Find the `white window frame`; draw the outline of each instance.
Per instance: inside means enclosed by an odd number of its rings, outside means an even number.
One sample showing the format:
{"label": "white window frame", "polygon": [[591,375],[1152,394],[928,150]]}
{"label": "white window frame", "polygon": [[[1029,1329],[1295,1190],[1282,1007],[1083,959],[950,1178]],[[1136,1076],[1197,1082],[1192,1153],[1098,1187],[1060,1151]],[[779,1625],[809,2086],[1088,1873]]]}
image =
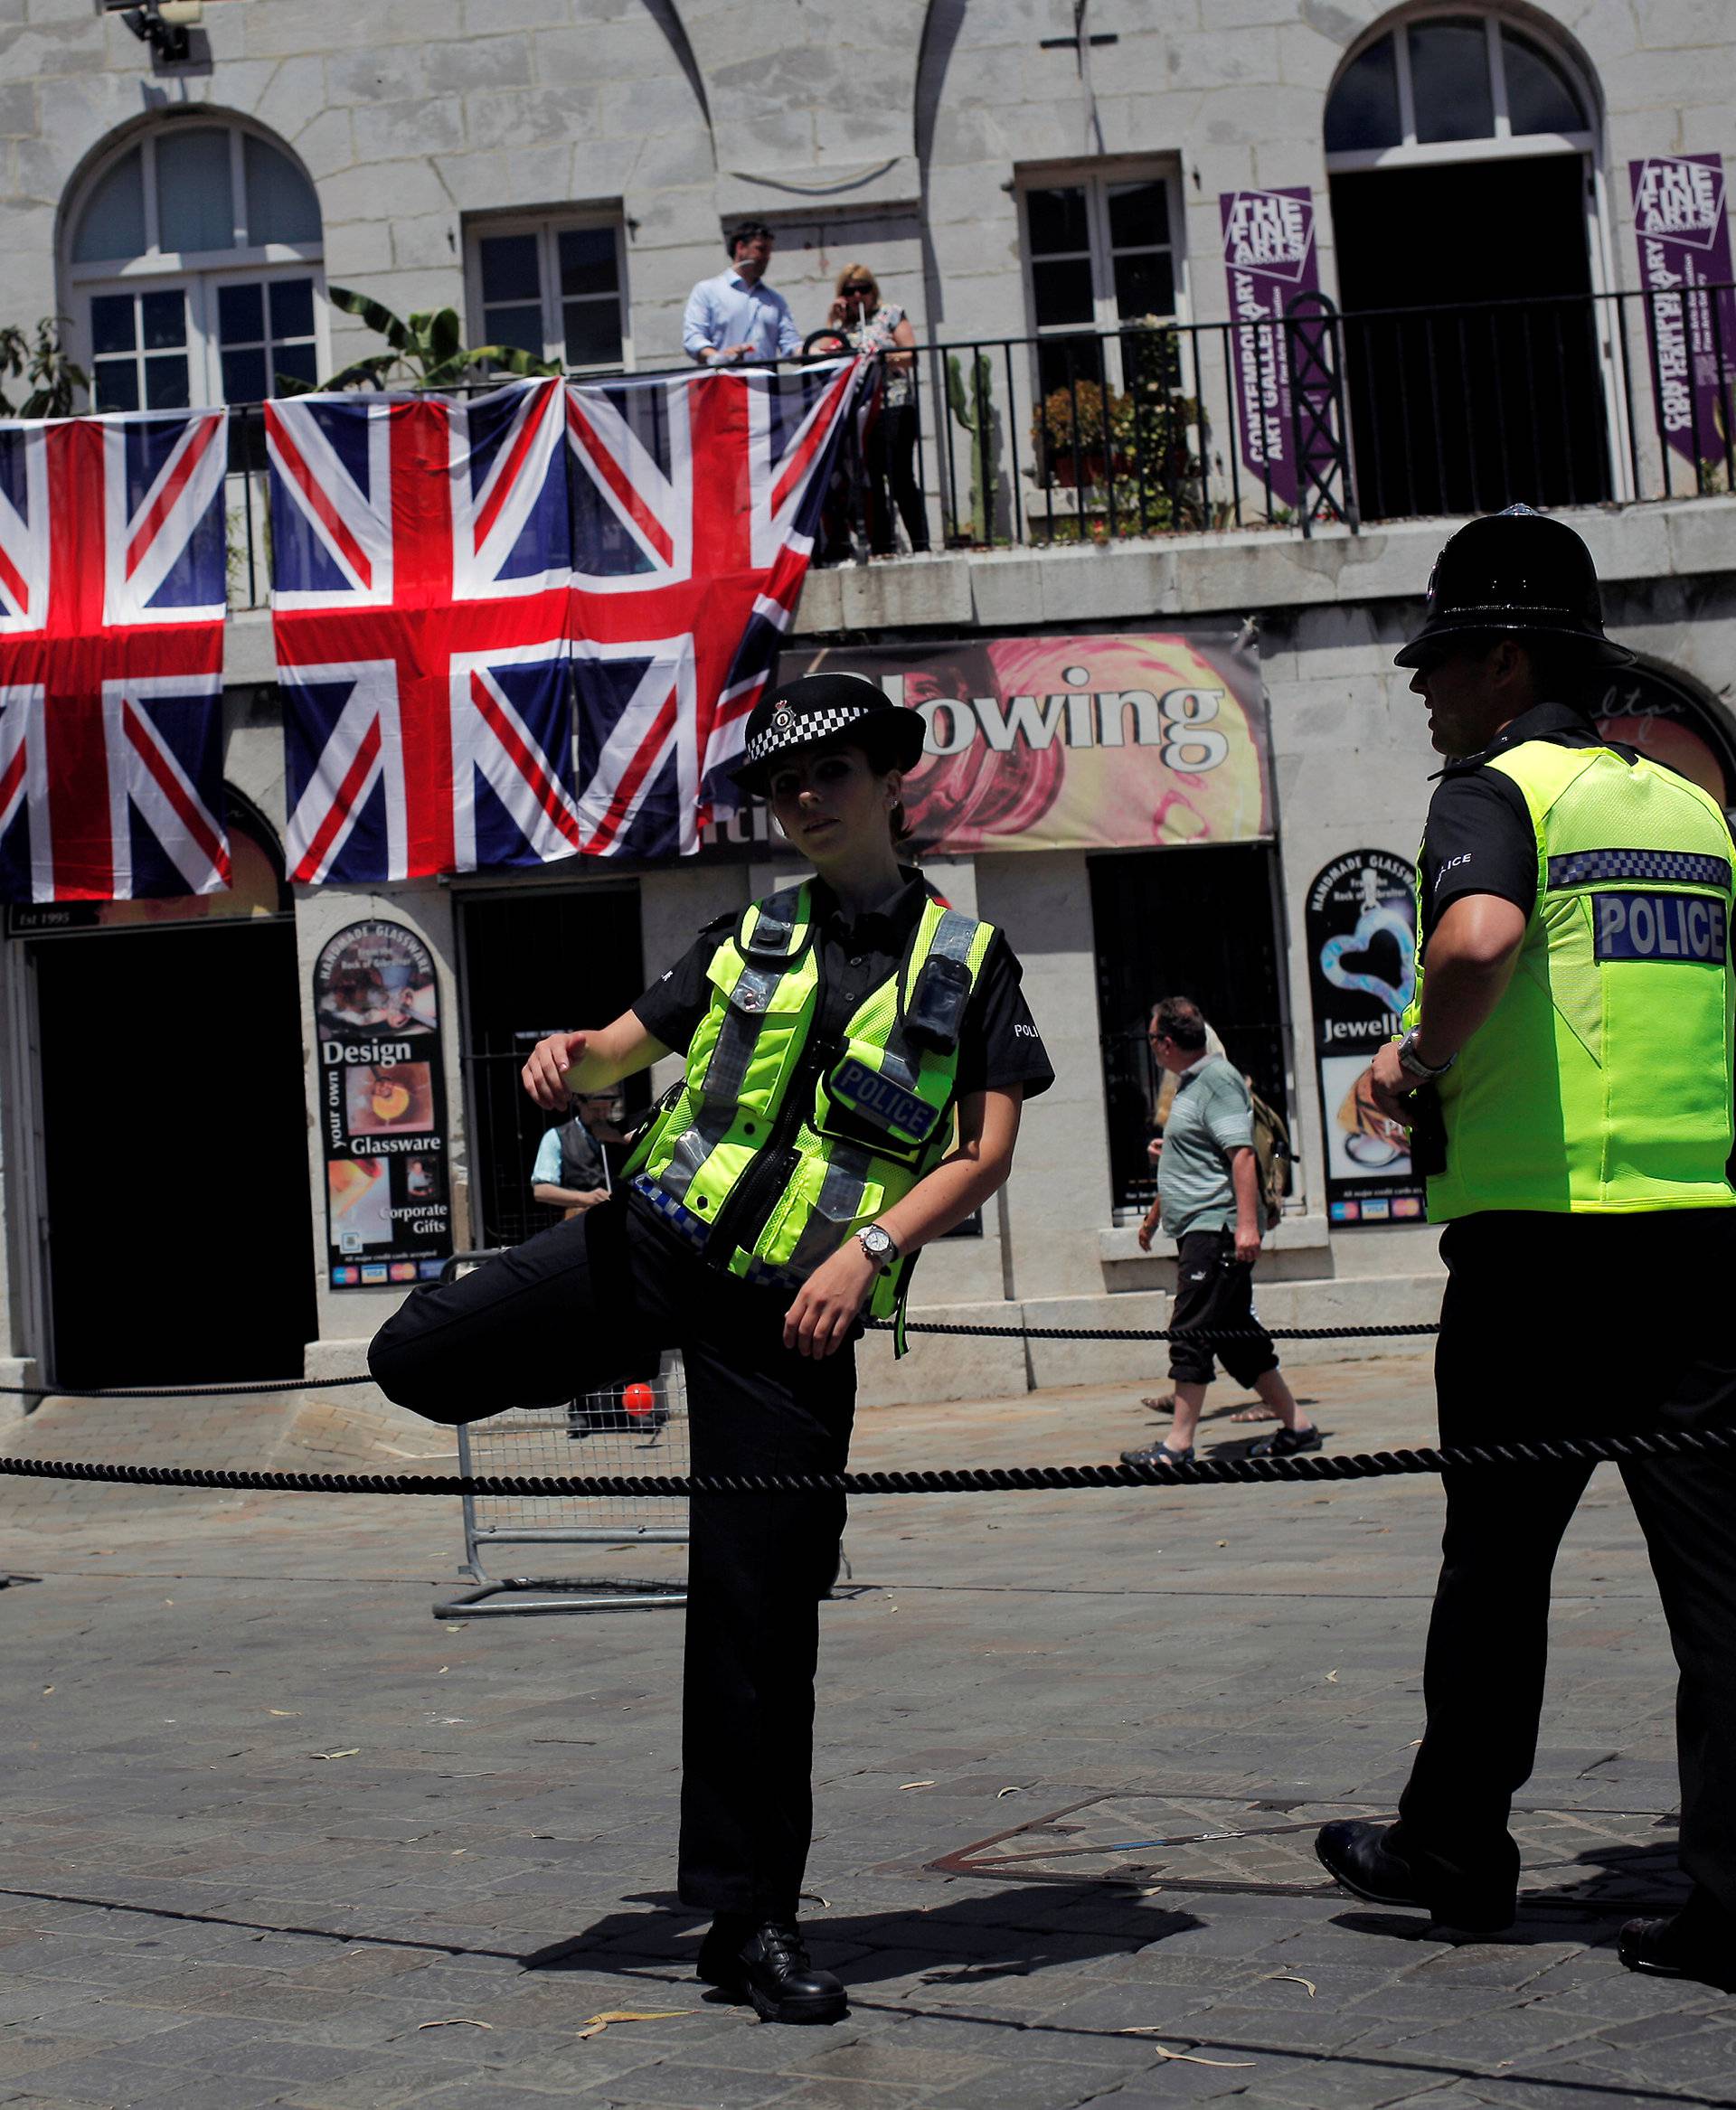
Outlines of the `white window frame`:
{"label": "white window frame", "polygon": [[[211,273],[202,283],[204,313],[201,317],[203,336],[206,344],[212,385],[221,391],[222,344],[218,321],[218,295],[224,287],[234,284],[254,285],[267,290],[273,283],[314,277],[313,332],[317,381],[330,371],[325,334],[322,328],[324,293],[320,276],[305,266],[268,265],[262,268]],[[269,290],[265,291],[267,344],[271,344]]]}
{"label": "white window frame", "polygon": [[[106,278],[92,277],[80,281],[81,310],[78,317],[87,353],[90,343],[90,303],[99,296],[180,290],[186,299],[190,407],[225,406],[217,312],[217,292],[222,286],[242,283],[265,287],[283,279],[313,278],[316,363],[322,375],[328,368],[323,282],[316,266],[279,264],[219,271],[111,274]],[[80,361],[90,371],[91,361],[80,353]]]}
{"label": "white window frame", "polygon": [[594,209],[467,217],[464,223],[465,276],[468,343],[488,343],[482,288],[480,245],[485,239],[529,234],[536,237],[543,333],[543,357],[575,373],[606,373],[618,370],[614,364],[568,368],[565,358],[565,334],[559,279],[558,236],[564,231],[608,230],[615,235],[621,349],[618,371],[635,370],[624,216],[618,211]]}
{"label": "white window frame", "polygon": [[[211,400],[205,391],[209,363],[203,347],[199,279],[171,278],[144,279],[136,278],[90,281],[80,287],[83,306],[80,319],[90,334],[86,343],[94,344],[94,334],[90,326],[90,303],[99,296],[131,295],[159,291],[183,293],[187,329],[184,346],[188,368],[189,408],[198,408]],[[148,409],[143,384],[144,348],[136,344],[132,358],[140,376],[139,410]],[[92,375],[94,400],[94,358],[80,361]]]}
{"label": "white window frame", "polygon": [[[191,252],[166,252],[158,244],[156,146],[165,129],[160,126],[123,137],[87,172],[63,227],[62,283],[69,295],[67,351],[89,370],[92,363],[90,301],[98,295],[153,289],[182,289],[187,299],[190,396],[194,408],[224,404],[216,328],[215,287],[223,281],[268,283],[275,278],[312,277],[314,292],[314,334],[317,368],[322,374],[330,371],[329,308],[326,289],[323,242],[249,244],[243,141],[250,133],[280,154],[289,152],[281,141],[259,128],[216,117],[196,127],[226,130],[229,139],[232,193],[238,220],[235,248]],[[147,249],[136,259],[73,263],[71,250],[85,204],[102,178],[137,148],[140,154]]]}
{"label": "white window frame", "polygon": [[[1375,170],[1449,165],[1467,162],[1572,155],[1581,166],[1584,229],[1592,297],[1598,301],[1599,363],[1611,455],[1612,493],[1617,502],[1633,497],[1629,426],[1617,303],[1603,298],[1617,287],[1596,86],[1569,52],[1531,20],[1469,0],[1419,6],[1395,21],[1388,19],[1350,48],[1333,84],[1362,52],[1390,38],[1393,42],[1401,139],[1394,147],[1330,152],[1324,156],[1327,175]],[[1494,132],[1486,137],[1455,141],[1419,142],[1407,30],[1427,22],[1477,16],[1483,20],[1488,50]],[[1588,129],[1561,134],[1514,134],[1511,127],[1501,32],[1506,27],[1542,51],[1564,73],[1590,119]]]}
{"label": "white window frame", "polygon": [[[1595,158],[1598,144],[1595,122],[1587,129],[1558,134],[1514,134],[1511,128],[1501,32],[1505,27],[1540,49],[1564,73],[1585,110],[1595,113],[1598,99],[1580,67],[1553,41],[1525,20],[1462,1],[1460,5],[1447,4],[1419,8],[1354,44],[1339,74],[1360,54],[1386,40],[1393,42],[1401,139],[1396,146],[1330,152],[1324,157],[1328,174],[1391,167],[1450,165],[1470,160],[1525,157],[1574,153]],[[1461,20],[1481,16],[1486,36],[1495,130],[1485,137],[1421,143],[1418,138],[1407,30],[1431,21]]]}
{"label": "white window frame", "polygon": [[[1129,184],[1160,183],[1165,190],[1167,217],[1167,240],[1140,246],[1154,250],[1167,247],[1172,264],[1173,313],[1164,320],[1184,324],[1191,318],[1178,165],[1172,158],[1132,162],[1098,161],[1021,165],[1015,179],[1025,311],[1033,338],[1062,338],[1092,331],[1105,337],[1106,369],[1120,387],[1119,348],[1114,334],[1127,325],[1118,313],[1108,195],[1110,190]],[[1030,192],[1081,187],[1085,191],[1093,301],[1092,322],[1043,325],[1038,321],[1033,266],[1052,257],[1036,258],[1031,245],[1027,199]]]}
{"label": "white window frame", "polygon": [[[1035,406],[1043,400],[1041,347],[1043,342],[1094,334],[1099,342],[1106,385],[1112,395],[1126,387],[1120,332],[1127,326],[1118,313],[1109,206],[1109,191],[1125,184],[1161,183],[1165,195],[1173,288],[1173,313],[1164,319],[1184,326],[1192,320],[1181,164],[1177,156],[1160,155],[1124,159],[1097,159],[1020,165],[1014,181],[1022,277],[1030,344],[1022,392],[1015,391],[1014,412],[1021,430],[1029,430]],[[1032,249],[1027,198],[1030,192],[1066,188],[1085,189],[1093,297],[1091,322],[1038,325],[1033,265],[1040,260]],[[1194,338],[1184,333],[1179,339],[1182,388],[1188,394],[1197,393]],[[1078,494],[1038,482],[1044,505],[1063,515],[1079,504]]]}

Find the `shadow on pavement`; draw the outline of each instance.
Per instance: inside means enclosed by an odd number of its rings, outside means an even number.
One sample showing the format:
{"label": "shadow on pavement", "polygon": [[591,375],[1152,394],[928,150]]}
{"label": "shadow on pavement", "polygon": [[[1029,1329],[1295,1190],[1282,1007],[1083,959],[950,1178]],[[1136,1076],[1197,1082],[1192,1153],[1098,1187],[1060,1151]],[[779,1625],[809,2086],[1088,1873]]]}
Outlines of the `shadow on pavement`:
{"label": "shadow on pavement", "polygon": [[[929,1909],[804,1916],[803,1926],[816,1960],[854,1986],[940,1969],[952,1985],[1023,1976],[1055,1964],[1129,1954],[1206,1924],[1194,1913],[1157,1907],[1145,1898],[1106,1897],[1103,1886],[1044,1884],[948,1900]],[[694,1936],[709,1924],[709,1916],[682,1906],[667,1894],[649,1894],[638,1900],[646,1909],[609,1912],[578,1935],[523,1957],[525,1971],[594,1970],[600,1961],[629,1957],[661,1963],[691,1963],[696,1952]]]}
{"label": "shadow on pavement", "polygon": [[1349,1931],[1434,1944],[1529,1945],[1574,1940],[1594,1946],[1608,1945],[1619,1924],[1637,1915],[1674,1914],[1687,1899],[1689,1884],[1675,1864],[1674,1840],[1653,1846],[1592,1848],[1576,1857],[1573,1864],[1586,1872],[1550,1887],[1523,1889],[1514,1926],[1500,1934],[1462,1934],[1437,1927],[1420,1908],[1415,1911],[1358,1908],[1334,1915],[1334,1924]]}

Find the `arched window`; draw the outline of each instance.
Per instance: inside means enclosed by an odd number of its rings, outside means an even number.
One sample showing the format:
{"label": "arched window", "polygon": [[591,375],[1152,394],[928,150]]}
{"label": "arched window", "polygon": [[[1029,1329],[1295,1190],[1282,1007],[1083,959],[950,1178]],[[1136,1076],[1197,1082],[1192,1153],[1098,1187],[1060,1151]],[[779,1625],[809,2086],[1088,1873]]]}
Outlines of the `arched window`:
{"label": "arched window", "polygon": [[1608,278],[1595,85],[1568,52],[1505,10],[1465,8],[1418,7],[1352,50],[1326,100],[1325,137],[1359,500],[1367,517],[1492,511],[1518,499],[1543,506],[1592,503],[1620,495],[1623,458],[1617,318],[1605,297]]}
{"label": "arched window", "polygon": [[1447,14],[1415,18],[1363,46],[1343,71],[1327,102],[1325,128],[1327,167],[1336,173],[1427,161],[1591,149],[1593,126],[1585,91],[1562,61],[1525,32],[1495,15]]}
{"label": "arched window", "polygon": [[88,179],[67,217],[65,265],[77,354],[92,373],[96,409],[110,410],[257,401],[278,391],[278,376],[314,382],[326,352],[320,217],[313,184],[280,146],[240,123],[188,118],[163,124],[118,149]]}

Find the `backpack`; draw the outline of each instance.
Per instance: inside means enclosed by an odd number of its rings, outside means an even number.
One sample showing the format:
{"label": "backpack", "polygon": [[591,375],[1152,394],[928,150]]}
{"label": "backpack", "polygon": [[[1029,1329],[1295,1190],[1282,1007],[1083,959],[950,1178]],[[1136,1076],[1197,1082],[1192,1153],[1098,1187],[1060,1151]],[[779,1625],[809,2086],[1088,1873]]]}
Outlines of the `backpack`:
{"label": "backpack", "polygon": [[1282,1218],[1284,1201],[1292,1191],[1292,1153],[1288,1127],[1278,1113],[1249,1086],[1252,1119],[1253,1147],[1259,1167],[1266,1232],[1276,1229]]}

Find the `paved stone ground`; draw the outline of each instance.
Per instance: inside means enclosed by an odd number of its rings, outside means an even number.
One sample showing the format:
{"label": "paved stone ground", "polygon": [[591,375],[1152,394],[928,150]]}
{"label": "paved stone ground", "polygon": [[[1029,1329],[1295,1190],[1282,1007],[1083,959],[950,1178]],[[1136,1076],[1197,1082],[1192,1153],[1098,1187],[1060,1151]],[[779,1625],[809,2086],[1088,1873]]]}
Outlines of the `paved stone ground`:
{"label": "paved stone ground", "polygon": [[[0,1592],[8,1729],[0,1892],[0,2103],[205,2110],[733,2105],[1057,2110],[1239,2096],[1249,2105],[1614,2110],[1656,2102],[1736,2105],[1736,2002],[1622,1973],[1612,1952],[1623,1896],[1674,1896],[1668,1646],[1630,1514],[1610,1474],[1597,1478],[1561,1560],[1551,1710],[1527,1821],[1539,1844],[1520,1925],[1502,1941],[1457,1942],[1320,1889],[1276,1831],[1332,1804],[1390,1809],[1419,1729],[1418,1674],[1439,1502],[1432,1481],[1132,1494],[874,1499],[855,1506],[852,1592],[826,1610],[811,1932],[816,1955],[848,1980],[852,2017],[832,2030],[772,2029],[704,1998],[690,1970],[701,1927],[671,1897],[680,1620],[671,1613],[436,1622],[455,1575],[457,1505],[428,1499],[229,1498],[0,1482],[0,1568],[40,1578]],[[210,1462],[433,1455],[441,1436],[377,1409],[335,1410],[328,1394],[311,1406],[48,1407],[0,1448]],[[856,1447],[863,1464],[1107,1457],[1150,1424],[1129,1396],[1083,1390],[870,1416]],[[1417,1440],[1428,1428],[1426,1366],[1397,1359],[1292,1371],[1342,1448]],[[1126,1853],[1125,1840],[1212,1831],[1218,1812],[1262,1837]],[[674,2011],[581,2034],[608,2011]],[[640,1548],[626,1565],[646,1574],[680,1557]],[[1213,1446],[1250,1433],[1214,1420]]]}

